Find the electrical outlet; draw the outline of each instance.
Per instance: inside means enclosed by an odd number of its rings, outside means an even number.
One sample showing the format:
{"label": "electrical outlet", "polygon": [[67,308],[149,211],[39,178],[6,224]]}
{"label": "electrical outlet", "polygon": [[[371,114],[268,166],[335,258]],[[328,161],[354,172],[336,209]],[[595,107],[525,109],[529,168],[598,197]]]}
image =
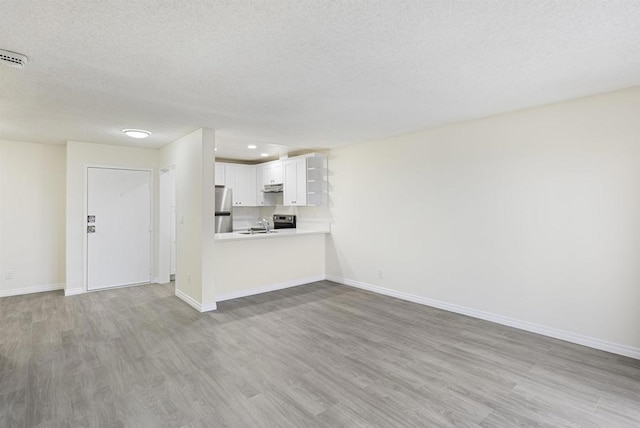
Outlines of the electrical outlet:
{"label": "electrical outlet", "polygon": [[187,276],[187,281],[189,285],[190,283],[191,276],[189,273]]}
{"label": "electrical outlet", "polygon": [[378,278],[380,279],[384,279],[384,271],[382,269],[378,269]]}
{"label": "electrical outlet", "polygon": [[5,279],[10,280],[14,279],[15,277],[15,270],[7,270],[5,274]]}

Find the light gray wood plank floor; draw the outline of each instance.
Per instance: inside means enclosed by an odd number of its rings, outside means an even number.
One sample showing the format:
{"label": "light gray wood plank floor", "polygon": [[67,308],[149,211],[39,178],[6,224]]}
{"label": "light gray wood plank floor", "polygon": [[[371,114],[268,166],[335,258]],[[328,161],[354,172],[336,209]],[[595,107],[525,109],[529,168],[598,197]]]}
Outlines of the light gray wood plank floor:
{"label": "light gray wood plank floor", "polygon": [[218,312],[200,314],[175,297],[173,285],[151,285],[110,290],[65,298],[60,291],[0,299],[0,427],[508,427],[640,427],[640,361],[634,360],[459,315],[323,281],[299,287],[220,303]]}

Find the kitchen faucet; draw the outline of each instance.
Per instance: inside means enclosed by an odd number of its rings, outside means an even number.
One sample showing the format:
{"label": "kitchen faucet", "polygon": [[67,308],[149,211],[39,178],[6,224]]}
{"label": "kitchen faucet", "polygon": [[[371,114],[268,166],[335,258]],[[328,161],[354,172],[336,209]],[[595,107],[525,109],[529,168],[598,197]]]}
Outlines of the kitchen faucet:
{"label": "kitchen faucet", "polygon": [[265,229],[266,233],[270,233],[270,228],[271,230],[270,222],[266,219],[264,218],[256,223],[263,226]]}

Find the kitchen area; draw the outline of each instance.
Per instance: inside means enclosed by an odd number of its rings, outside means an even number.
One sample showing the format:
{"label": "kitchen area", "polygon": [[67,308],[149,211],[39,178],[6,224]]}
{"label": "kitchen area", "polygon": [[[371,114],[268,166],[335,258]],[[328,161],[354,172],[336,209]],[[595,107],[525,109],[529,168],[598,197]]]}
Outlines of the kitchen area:
{"label": "kitchen area", "polygon": [[299,285],[324,279],[325,259],[325,235],[330,233],[330,222],[328,214],[329,192],[328,155],[321,153],[308,153],[302,155],[255,163],[227,160],[215,162],[215,277],[217,302]]}

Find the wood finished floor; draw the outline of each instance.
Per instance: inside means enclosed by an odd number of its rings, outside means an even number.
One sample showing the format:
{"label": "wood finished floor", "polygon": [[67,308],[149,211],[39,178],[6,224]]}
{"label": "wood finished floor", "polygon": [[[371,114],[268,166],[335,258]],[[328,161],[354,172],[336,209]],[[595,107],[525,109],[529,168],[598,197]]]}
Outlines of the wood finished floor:
{"label": "wood finished floor", "polygon": [[65,298],[60,291],[0,299],[0,427],[362,427],[369,426],[392,427],[563,427],[640,427],[640,362],[514,329],[323,281],[282,291],[224,302],[216,313],[200,314],[175,297],[172,284],[118,289]]}

